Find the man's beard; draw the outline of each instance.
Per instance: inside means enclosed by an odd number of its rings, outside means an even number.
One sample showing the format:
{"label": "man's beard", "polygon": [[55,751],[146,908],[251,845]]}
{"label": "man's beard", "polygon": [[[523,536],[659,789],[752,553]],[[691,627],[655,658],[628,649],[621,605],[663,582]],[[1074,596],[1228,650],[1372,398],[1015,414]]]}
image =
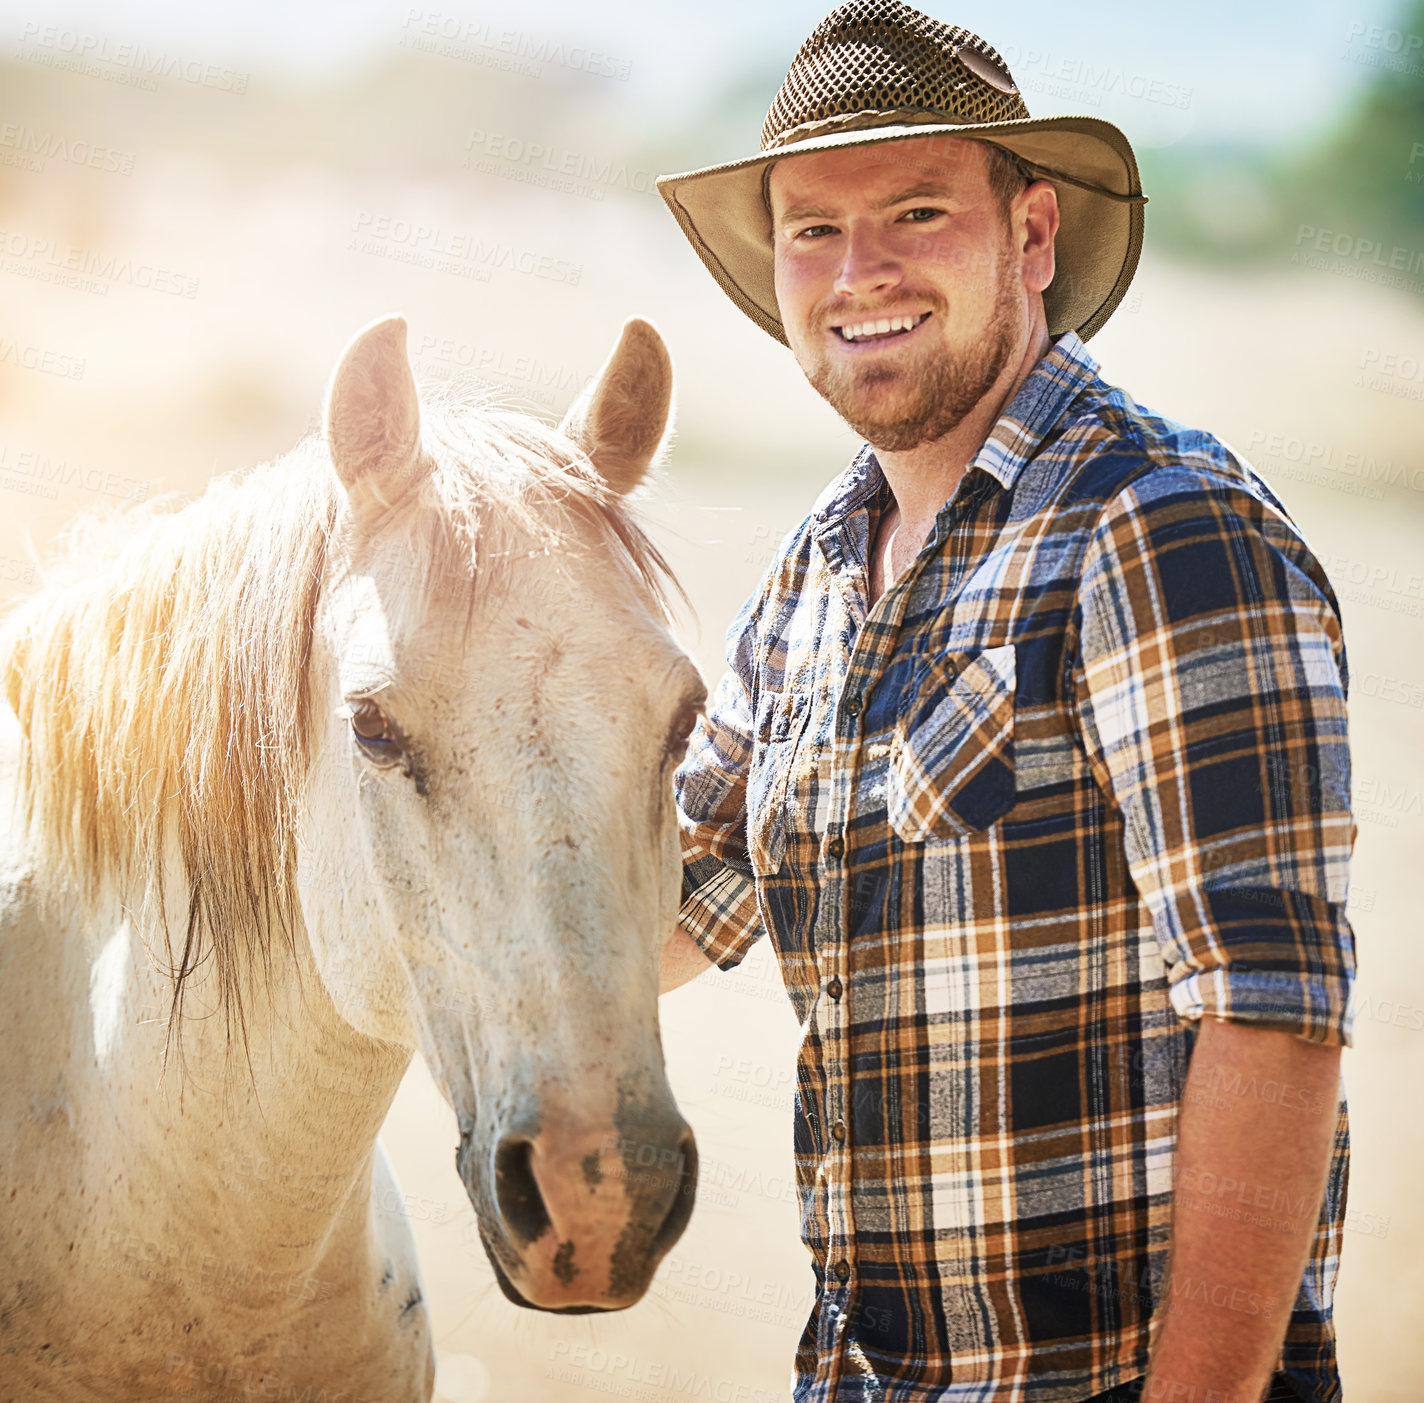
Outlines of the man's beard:
{"label": "man's beard", "polygon": [[[899,453],[939,439],[958,427],[999,379],[1014,349],[1018,327],[1014,314],[1016,291],[1006,247],[999,261],[994,309],[983,342],[964,350],[932,349],[923,362],[915,361],[907,365],[857,365],[852,357],[834,362],[824,353],[804,369],[810,383],[855,431],[874,448]],[[933,318],[943,324],[948,311],[942,298],[935,295],[918,299],[929,303]],[[869,392],[889,382],[899,385],[899,394],[877,397]]]}

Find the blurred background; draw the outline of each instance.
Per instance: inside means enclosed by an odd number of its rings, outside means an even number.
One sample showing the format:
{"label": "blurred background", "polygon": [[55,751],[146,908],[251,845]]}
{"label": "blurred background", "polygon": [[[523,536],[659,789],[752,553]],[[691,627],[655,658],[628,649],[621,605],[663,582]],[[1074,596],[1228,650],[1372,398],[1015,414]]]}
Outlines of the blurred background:
{"label": "blurred background", "polygon": [[[753,152],[763,115],[796,47],[828,6],[801,0],[677,8],[644,0],[503,0],[429,8],[354,0],[202,7],[167,0],[7,6],[0,47],[0,601],[34,589],[51,537],[70,519],[165,493],[198,494],[212,475],[280,456],[317,422],[324,383],[349,333],[387,310],[406,314],[419,375],[476,379],[540,416],[557,417],[596,370],[628,314],[649,316],[668,338],[678,373],[678,436],[642,510],[692,597],[682,636],[711,682],[721,671],[721,634],[780,539],[857,447],[789,358],[718,292],[655,195],[653,176]],[[1371,0],[1211,0],[1167,8],[1114,0],[965,0],[932,13],[981,33],[1003,52],[1035,116],[1077,111],[1116,120],[1137,144],[1150,201],[1142,269],[1125,303],[1091,345],[1108,376],[1153,409],[1218,433],[1253,460],[1289,507],[1338,588],[1349,645],[1358,842],[1351,907],[1360,960],[1355,1046],[1345,1056],[1355,1144],[1338,1308],[1341,1359],[1351,1403],[1407,1403],[1424,1377],[1424,1222],[1417,1169],[1424,1155],[1424,958],[1417,889],[1424,805],[1424,4]],[[783,1397],[813,1281],[797,1235],[789,1136],[796,1024],[764,948],[731,975],[710,975],[663,1001],[664,1040],[674,1087],[702,1147],[702,1180],[694,1221],[640,1306],[611,1318],[541,1316],[508,1306],[494,1285],[454,1168],[455,1122],[420,1065],[411,1072],[386,1128],[428,1281],[445,1403],[615,1396],[755,1400]]]}

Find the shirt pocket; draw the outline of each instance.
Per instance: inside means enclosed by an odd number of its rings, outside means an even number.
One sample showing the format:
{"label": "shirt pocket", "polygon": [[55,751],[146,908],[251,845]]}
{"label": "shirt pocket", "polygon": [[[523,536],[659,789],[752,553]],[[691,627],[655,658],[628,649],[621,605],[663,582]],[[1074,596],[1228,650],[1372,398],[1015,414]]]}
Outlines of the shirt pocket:
{"label": "shirt pocket", "polygon": [[774,875],[781,866],[793,817],[788,810],[793,759],[811,708],[811,695],[805,692],[761,692],[756,703],[754,743],[747,790],[748,854],[752,871],[757,878]]}
{"label": "shirt pocket", "polygon": [[1015,796],[1013,741],[1016,678],[1015,647],[1010,644],[971,653],[937,655],[898,722],[892,737],[886,788],[888,821],[905,843],[956,839],[989,827],[1013,807]]}

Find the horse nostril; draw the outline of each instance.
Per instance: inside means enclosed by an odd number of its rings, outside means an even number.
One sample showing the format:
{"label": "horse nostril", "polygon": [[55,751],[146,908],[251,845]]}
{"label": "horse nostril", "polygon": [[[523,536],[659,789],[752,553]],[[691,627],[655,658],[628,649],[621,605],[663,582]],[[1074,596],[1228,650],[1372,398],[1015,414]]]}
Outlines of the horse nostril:
{"label": "horse nostril", "polygon": [[651,1251],[654,1261],[672,1247],[681,1235],[690,1220],[695,1202],[698,1174],[698,1155],[694,1138],[690,1130],[680,1143],[679,1148],[682,1168],[673,1201],[652,1243]]}
{"label": "horse nostril", "polygon": [[505,1139],[497,1148],[494,1161],[496,1201],[507,1228],[526,1245],[538,1239],[552,1224],[533,1172],[531,1142],[523,1139]]}

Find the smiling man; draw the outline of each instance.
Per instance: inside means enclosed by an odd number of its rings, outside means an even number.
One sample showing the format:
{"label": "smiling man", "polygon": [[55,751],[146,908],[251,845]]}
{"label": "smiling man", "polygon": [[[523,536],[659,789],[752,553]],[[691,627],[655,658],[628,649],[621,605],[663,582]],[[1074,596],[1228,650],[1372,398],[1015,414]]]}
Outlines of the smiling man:
{"label": "smiling man", "polygon": [[830,13],[800,49],[767,117],[759,156],[659,182],[681,226],[720,285],[760,328],[788,344],[807,378],[867,443],[792,534],[728,632],[728,667],[677,777],[685,860],[681,923],[663,955],[665,990],[715,965],[729,969],[767,932],[802,1023],[794,1147],[817,1298],[796,1356],[795,1397],[806,1400],[1235,1403],[1341,1399],[1332,1317],[1349,1152],[1339,1053],[1348,1042],[1354,940],[1343,912],[1352,844],[1343,636],[1331,586],[1280,502],[1246,462],[1216,439],[1153,414],[1104,381],[1084,345],[1126,294],[1141,245],[1143,198],[1130,145],[1097,118],[1031,119],[999,55],[980,39],[890,0],[855,0]]}

